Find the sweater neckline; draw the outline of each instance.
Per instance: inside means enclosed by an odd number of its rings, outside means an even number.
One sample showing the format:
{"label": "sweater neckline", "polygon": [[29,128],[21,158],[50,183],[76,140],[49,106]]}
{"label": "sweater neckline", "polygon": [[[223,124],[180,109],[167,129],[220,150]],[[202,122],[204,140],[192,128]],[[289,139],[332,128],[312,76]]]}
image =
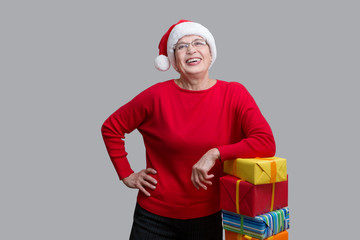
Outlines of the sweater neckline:
{"label": "sweater neckline", "polygon": [[216,87],[218,85],[219,81],[220,80],[216,79],[216,83],[214,85],[207,89],[201,90],[192,90],[184,89],[177,85],[175,81],[175,79],[172,79],[171,81],[173,86],[179,90],[185,92],[194,94],[205,93],[210,91]]}

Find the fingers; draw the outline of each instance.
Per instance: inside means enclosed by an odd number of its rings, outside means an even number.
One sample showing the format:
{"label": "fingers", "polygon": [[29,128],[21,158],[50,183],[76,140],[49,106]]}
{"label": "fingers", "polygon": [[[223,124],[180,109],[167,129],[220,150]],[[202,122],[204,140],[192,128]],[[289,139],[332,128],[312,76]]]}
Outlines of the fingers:
{"label": "fingers", "polygon": [[199,169],[193,168],[191,179],[192,182],[194,186],[198,189],[203,188],[201,189],[207,190],[207,186],[205,185],[212,185],[212,182],[209,180],[212,179],[214,176],[214,174],[212,174],[208,175],[207,172]]}
{"label": "fingers", "polygon": [[144,179],[146,182],[146,186],[152,189],[155,189],[156,188],[157,180],[148,174],[157,174],[157,171],[155,169],[149,168],[144,171],[145,172]]}
{"label": "fingers", "polygon": [[146,189],[148,188],[152,190],[155,190],[156,188],[157,180],[148,174],[155,174],[157,173],[155,169],[149,168],[146,169],[141,171],[140,172],[138,189],[142,192],[147,196],[151,196],[151,195]]}
{"label": "fingers", "polygon": [[151,168],[147,168],[146,170],[145,168],[145,173],[150,174],[157,174],[157,171],[155,169]]}
{"label": "fingers", "polygon": [[151,195],[147,189],[151,189],[152,190],[156,189],[157,180],[148,174],[157,174],[156,170],[152,169],[153,168],[149,168],[147,169],[139,171],[141,172],[131,174],[128,178],[123,179],[123,181],[128,187],[132,188],[136,188],[138,189],[147,196],[151,196]]}
{"label": "fingers", "polygon": [[138,188],[142,193],[149,197],[152,195],[147,191],[146,190],[143,186],[140,185]]}
{"label": "fingers", "polygon": [[210,180],[215,176],[212,174],[208,175],[208,173],[212,168],[215,165],[216,161],[219,157],[219,151],[216,149],[210,149],[210,150],[206,152],[194,166],[193,165],[191,180],[193,184],[197,189],[202,188],[206,190],[207,190],[207,186],[205,185],[212,185],[212,183]]}
{"label": "fingers", "polygon": [[153,185],[154,187],[157,183],[157,180],[154,178],[148,175],[144,175],[143,178],[148,186]]}
{"label": "fingers", "polygon": [[200,182],[198,177],[197,174],[193,173],[195,172],[193,171],[191,176],[191,180],[196,189],[200,190],[199,189],[200,187],[199,182]]}

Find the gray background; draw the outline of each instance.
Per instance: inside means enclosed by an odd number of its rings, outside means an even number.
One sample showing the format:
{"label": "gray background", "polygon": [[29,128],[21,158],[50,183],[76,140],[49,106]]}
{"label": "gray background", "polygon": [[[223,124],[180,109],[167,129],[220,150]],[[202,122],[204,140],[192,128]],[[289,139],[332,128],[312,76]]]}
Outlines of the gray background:
{"label": "gray background", "polygon": [[[289,204],[291,211],[290,239],[344,239],[358,234],[355,214],[359,213],[358,181],[359,163],[359,95],[359,3],[355,1],[305,1],[128,1],[82,1],[78,0],[46,1],[0,1],[0,75],[1,79],[0,92],[1,115],[0,134],[1,145],[0,158],[0,239],[8,240],[17,239],[128,239],[137,192],[127,188],[119,181],[107,154],[100,133],[101,124],[110,114],[141,91],[155,83],[177,77],[175,70],[162,73],[153,68],[153,62],[158,53],[157,47],[161,37],[170,25],[182,18],[199,22],[209,28],[215,37],[219,55],[211,71],[211,78],[242,82],[252,94],[272,127],[277,143],[277,156],[288,158],[289,186]],[[144,167],[144,148],[138,132],[128,135],[126,144],[133,168],[138,171]]]}

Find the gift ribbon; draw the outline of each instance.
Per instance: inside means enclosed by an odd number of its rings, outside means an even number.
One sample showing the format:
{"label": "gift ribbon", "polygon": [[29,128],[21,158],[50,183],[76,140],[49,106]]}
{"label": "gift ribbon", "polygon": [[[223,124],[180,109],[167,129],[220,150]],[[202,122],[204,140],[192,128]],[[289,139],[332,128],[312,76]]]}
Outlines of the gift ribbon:
{"label": "gift ribbon", "polygon": [[[245,239],[250,240],[254,239],[253,238],[247,235],[243,235]],[[273,240],[274,239],[273,236],[271,236],[265,239],[263,240]],[[243,240],[240,234],[238,234],[237,240]]]}
{"label": "gift ribbon", "polygon": [[236,213],[238,214],[240,213],[239,206],[239,187],[241,180],[242,179],[238,179],[236,183]]}
{"label": "gift ribbon", "polygon": [[[271,172],[270,176],[270,180],[269,183],[273,183],[276,182],[277,171],[276,162],[274,159],[275,158],[262,158],[256,157],[255,159],[271,161],[270,164]],[[233,173],[232,175],[236,176],[238,171],[237,170],[237,162],[238,161],[234,160],[233,165]]]}
{"label": "gift ribbon", "polygon": [[276,182],[276,178],[277,172],[276,163],[275,161],[271,161],[271,176],[270,183],[274,183]]}
{"label": "gift ribbon", "polygon": [[273,211],[274,202],[275,190],[275,183],[272,183],[272,192],[271,203],[270,212]]}
{"label": "gift ribbon", "polygon": [[[243,180],[239,179],[238,179],[236,183],[236,213],[239,214],[240,214],[239,201],[240,203],[239,194],[239,188],[240,182]],[[272,189],[271,200],[270,211],[273,211],[274,202],[275,190],[275,183],[272,183]]]}
{"label": "gift ribbon", "polygon": [[241,219],[241,226],[240,230],[243,235],[244,233],[243,229],[244,225],[243,227],[244,223],[243,224],[244,220],[244,216],[242,215],[240,215]]}
{"label": "gift ribbon", "polygon": [[276,181],[277,172],[276,161],[272,158],[262,158],[256,157],[256,159],[265,160],[271,161],[270,163],[271,171],[270,182],[268,183],[275,183]]}
{"label": "gift ribbon", "polygon": [[235,159],[233,162],[233,166],[232,164],[233,168],[232,171],[233,169],[233,174],[231,175],[237,176],[236,171],[237,173],[237,162]]}
{"label": "gift ribbon", "polygon": [[[239,179],[238,179],[236,183],[236,213],[239,214],[240,214],[239,203],[239,188],[240,182],[243,180]],[[273,211],[274,200],[275,190],[275,183],[272,183],[272,192],[271,203],[270,212]],[[241,214],[241,233],[245,233],[243,231],[243,217]],[[243,236],[246,238],[251,240],[252,238],[246,235]],[[238,240],[241,240],[241,238],[239,234],[238,236]],[[268,239],[271,240],[272,240],[272,237]]]}

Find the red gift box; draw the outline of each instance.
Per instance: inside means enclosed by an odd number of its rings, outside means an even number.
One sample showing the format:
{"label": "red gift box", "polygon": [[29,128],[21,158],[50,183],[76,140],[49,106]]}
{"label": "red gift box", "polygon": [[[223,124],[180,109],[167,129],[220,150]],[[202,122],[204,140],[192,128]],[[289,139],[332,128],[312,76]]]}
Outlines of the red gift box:
{"label": "red gift box", "polygon": [[233,176],[227,175],[220,178],[220,205],[221,209],[240,214],[252,217],[259,215],[288,206],[288,181],[258,185],[254,185],[250,183]]}

